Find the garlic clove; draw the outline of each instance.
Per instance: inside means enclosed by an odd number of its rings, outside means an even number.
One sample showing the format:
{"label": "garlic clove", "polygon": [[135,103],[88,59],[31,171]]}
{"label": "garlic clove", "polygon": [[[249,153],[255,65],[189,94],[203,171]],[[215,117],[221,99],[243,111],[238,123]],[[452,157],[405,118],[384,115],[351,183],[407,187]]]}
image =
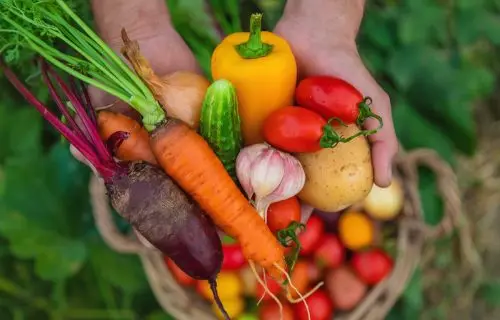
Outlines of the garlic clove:
{"label": "garlic clove", "polygon": [[247,196],[248,200],[252,198],[254,194],[254,190],[251,184],[250,178],[251,166],[254,161],[260,154],[264,150],[268,149],[270,147],[268,145],[261,143],[263,144],[255,144],[241,149],[236,159],[236,174],[239,182]]}
{"label": "garlic clove", "polygon": [[253,162],[250,171],[250,182],[255,194],[257,202],[271,194],[280,184],[284,177],[285,169],[283,159],[280,153],[272,147],[267,149],[263,150]]}
{"label": "garlic clove", "polygon": [[295,157],[288,153],[280,152],[283,162],[285,171],[284,172],[284,177],[277,188],[263,200],[271,204],[276,202],[288,199],[296,195],[301,191],[305,184],[306,177],[305,176],[305,172],[301,164]]}

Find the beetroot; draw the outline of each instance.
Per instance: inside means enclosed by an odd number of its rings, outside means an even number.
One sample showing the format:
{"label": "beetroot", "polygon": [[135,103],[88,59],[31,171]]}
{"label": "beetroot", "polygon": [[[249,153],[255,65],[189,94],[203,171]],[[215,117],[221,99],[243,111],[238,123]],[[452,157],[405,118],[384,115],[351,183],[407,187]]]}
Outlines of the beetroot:
{"label": "beetroot", "polygon": [[[127,221],[147,240],[193,279],[209,280],[216,302],[227,320],[229,317],[223,307],[216,290],[216,276],[220,272],[223,260],[222,245],[215,226],[211,219],[205,215],[196,202],[188,195],[160,168],[143,161],[119,162],[114,159],[109,149],[115,149],[128,135],[124,132],[118,132],[107,142],[108,146],[101,140],[98,133],[95,112],[85,91],[80,93],[73,81],[69,86],[42,60],[42,74],[52,96],[67,121],[68,125],[64,124],[25,87],[10,70],[0,60],[0,65],[8,79],[25,98],[28,102],[32,104],[52,126],[60,132],[95,168],[104,181],[112,204],[116,211]],[[55,79],[64,95],[68,98],[77,113],[73,118],[56,90],[49,75]],[[75,116],[81,121],[75,121]]]}

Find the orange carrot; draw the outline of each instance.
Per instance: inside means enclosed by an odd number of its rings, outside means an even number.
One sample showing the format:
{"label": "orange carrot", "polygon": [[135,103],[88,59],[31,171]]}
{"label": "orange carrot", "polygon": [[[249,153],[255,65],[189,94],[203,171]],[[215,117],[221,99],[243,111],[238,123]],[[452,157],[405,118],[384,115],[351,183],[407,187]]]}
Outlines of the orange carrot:
{"label": "orange carrot", "polygon": [[99,112],[97,118],[101,139],[106,141],[111,137],[118,132],[123,132],[127,133],[127,137],[120,144],[115,151],[116,158],[126,161],[134,161],[141,160],[146,161],[152,164],[157,164],[156,159],[151,149],[149,141],[150,141],[148,133],[138,122],[133,119],[122,114],[103,110]]}
{"label": "orange carrot", "polygon": [[152,132],[150,140],[153,152],[161,167],[187,192],[195,199],[203,210],[211,217],[215,224],[227,234],[238,240],[247,259],[252,261],[261,266],[276,280],[283,280],[285,267],[284,250],[258,213],[241,192],[207,142],[195,131],[179,120],[167,118],[164,123]]}

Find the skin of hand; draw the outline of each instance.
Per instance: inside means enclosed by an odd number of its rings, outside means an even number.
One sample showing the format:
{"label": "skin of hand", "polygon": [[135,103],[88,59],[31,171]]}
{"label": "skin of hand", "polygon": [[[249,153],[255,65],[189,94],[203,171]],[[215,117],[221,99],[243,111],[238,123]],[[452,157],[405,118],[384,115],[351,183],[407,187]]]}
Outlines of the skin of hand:
{"label": "skin of hand", "polygon": [[[296,58],[300,77],[312,75],[329,75],[341,78],[358,88],[364,95],[373,98],[372,110],[383,118],[384,126],[377,134],[369,136],[372,148],[372,161],[374,169],[374,179],[376,184],[381,187],[386,187],[390,184],[392,176],[392,161],[398,150],[398,144],[392,119],[390,98],[376,82],[364,65],[358,53],[356,42],[356,38],[364,11],[364,0],[288,0],[282,17],[276,26],[274,32],[285,38],[289,43]],[[368,119],[365,126],[370,129],[376,128],[378,124],[376,120]]]}
{"label": "skin of hand", "polygon": [[[181,70],[192,71],[201,73],[201,70],[193,54],[187,45],[171,24],[170,16],[165,0],[92,0],[92,8],[97,34],[119,55],[122,44],[121,31],[124,27],[130,39],[137,40],[143,55],[147,58],[155,72],[161,75]],[[139,119],[138,113],[132,110],[126,103],[117,100],[106,93],[90,86],[89,93],[94,107],[100,107],[113,104],[110,110],[123,113],[134,118]],[[70,149],[74,157],[86,164],[95,171],[75,148],[71,145]]]}

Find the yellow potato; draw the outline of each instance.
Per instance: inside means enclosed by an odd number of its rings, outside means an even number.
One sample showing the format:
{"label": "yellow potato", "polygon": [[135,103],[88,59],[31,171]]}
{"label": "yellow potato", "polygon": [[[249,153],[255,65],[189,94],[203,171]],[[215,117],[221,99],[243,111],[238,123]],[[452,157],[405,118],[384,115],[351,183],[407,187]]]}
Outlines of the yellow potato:
{"label": "yellow potato", "polygon": [[[373,185],[373,170],[369,143],[365,137],[360,136],[350,142],[344,143],[339,143],[335,148],[325,148],[319,151],[312,153],[301,153],[295,155],[302,165],[306,175],[306,181],[304,186],[298,196],[301,200],[322,211],[333,212],[344,209],[364,199],[369,193]],[[336,126],[335,130],[344,137],[348,137],[360,131],[356,125],[352,124],[347,127],[341,126]]]}

